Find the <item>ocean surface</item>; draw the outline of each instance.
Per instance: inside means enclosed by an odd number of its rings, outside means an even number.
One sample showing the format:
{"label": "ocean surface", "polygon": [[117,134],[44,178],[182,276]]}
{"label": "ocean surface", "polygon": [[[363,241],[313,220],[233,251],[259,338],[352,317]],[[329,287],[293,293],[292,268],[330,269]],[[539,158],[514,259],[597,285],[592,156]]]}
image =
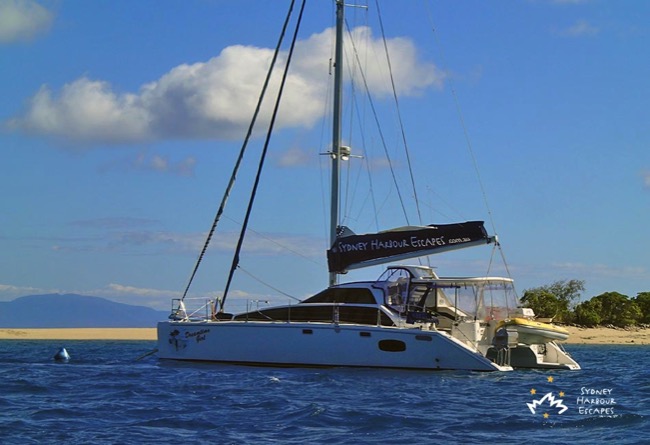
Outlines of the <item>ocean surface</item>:
{"label": "ocean surface", "polygon": [[[25,341],[0,341],[0,444],[313,444],[462,443],[537,444],[560,443],[583,444],[647,444],[650,436],[650,346],[570,346],[566,347],[583,367],[582,371],[517,371],[508,373],[430,372],[359,369],[321,369],[271,368],[162,362],[154,355],[145,355],[155,348],[155,341]],[[52,356],[64,346],[72,357],[68,363],[56,363]]]}

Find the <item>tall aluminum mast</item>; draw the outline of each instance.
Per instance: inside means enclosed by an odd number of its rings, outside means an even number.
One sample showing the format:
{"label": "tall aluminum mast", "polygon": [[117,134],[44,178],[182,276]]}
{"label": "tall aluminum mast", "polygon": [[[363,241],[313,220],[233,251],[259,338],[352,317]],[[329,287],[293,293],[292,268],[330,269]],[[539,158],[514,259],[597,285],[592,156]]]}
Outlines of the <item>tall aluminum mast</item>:
{"label": "tall aluminum mast", "polygon": [[[339,224],[340,192],[339,193],[340,181],[341,139],[342,105],[342,87],[343,65],[343,38],[344,16],[344,0],[336,0],[336,35],[334,65],[334,87],[333,110],[333,128],[332,151],[331,204],[330,235],[330,246],[333,246],[337,236],[337,231]],[[329,273],[329,280],[330,285],[336,284],[339,276],[335,273]]]}

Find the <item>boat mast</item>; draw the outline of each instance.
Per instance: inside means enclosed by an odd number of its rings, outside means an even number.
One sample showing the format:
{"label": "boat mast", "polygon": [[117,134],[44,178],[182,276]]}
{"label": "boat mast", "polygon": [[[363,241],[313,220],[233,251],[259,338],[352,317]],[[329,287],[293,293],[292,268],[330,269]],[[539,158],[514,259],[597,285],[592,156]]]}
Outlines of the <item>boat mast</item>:
{"label": "boat mast", "polygon": [[[336,0],[336,32],[334,66],[334,86],[333,109],[333,128],[332,151],[331,196],[330,242],[330,246],[333,246],[336,240],[339,223],[340,191],[339,193],[340,179],[341,143],[342,101],[343,52],[344,3],[344,0]],[[329,284],[332,285],[336,284],[338,280],[338,274],[333,272],[329,274]]]}

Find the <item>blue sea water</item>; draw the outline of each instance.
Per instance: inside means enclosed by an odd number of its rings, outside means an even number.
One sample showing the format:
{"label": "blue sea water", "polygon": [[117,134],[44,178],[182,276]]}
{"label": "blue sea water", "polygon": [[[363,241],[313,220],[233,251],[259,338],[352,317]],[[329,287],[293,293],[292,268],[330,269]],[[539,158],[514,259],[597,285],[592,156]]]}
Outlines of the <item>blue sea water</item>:
{"label": "blue sea water", "polygon": [[[446,443],[480,444],[490,442],[502,444],[594,443],[647,444],[650,431],[650,346],[572,346],[566,347],[584,368],[580,371],[517,371],[508,373],[430,372],[359,369],[322,369],[272,368],[162,362],[154,354],[140,358],[155,348],[155,342],[93,341],[29,341],[9,340],[0,342],[0,444],[250,444],[378,444],[414,442],[427,444]],[[68,363],[56,363],[52,356],[64,345],[72,357]],[[557,405],[551,406],[548,399],[532,413],[528,406],[550,392]]]}

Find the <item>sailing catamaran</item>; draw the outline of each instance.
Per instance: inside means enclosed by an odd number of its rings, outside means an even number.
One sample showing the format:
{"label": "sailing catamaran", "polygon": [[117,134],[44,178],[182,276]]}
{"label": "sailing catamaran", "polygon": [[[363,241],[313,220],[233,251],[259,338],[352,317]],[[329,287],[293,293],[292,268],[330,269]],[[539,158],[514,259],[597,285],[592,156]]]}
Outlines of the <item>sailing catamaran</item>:
{"label": "sailing catamaran", "polygon": [[517,368],[580,369],[579,365],[556,342],[558,329],[535,321],[535,336],[518,330],[532,328],[524,322],[512,323],[511,320],[532,320],[535,316],[529,308],[518,308],[512,279],[496,277],[438,277],[431,267],[391,265],[377,280],[338,284],[338,275],[353,269],[403,260],[465,247],[497,243],[496,238],[488,235],[482,221],[470,221],[454,224],[404,227],[374,234],[357,235],[339,223],[339,169],[345,148],[341,143],[341,113],[344,12],[343,0],[336,0],[336,40],[334,65],[334,84],[332,160],[331,247],[327,253],[331,286],[297,304],[277,306],[231,314],[223,311],[230,280],[221,300],[209,301],[200,312],[188,310],[184,298],[175,300],[169,320],[158,323],[158,354],[161,359],[199,361],[272,366],[367,367],[436,370],[508,371]]}

